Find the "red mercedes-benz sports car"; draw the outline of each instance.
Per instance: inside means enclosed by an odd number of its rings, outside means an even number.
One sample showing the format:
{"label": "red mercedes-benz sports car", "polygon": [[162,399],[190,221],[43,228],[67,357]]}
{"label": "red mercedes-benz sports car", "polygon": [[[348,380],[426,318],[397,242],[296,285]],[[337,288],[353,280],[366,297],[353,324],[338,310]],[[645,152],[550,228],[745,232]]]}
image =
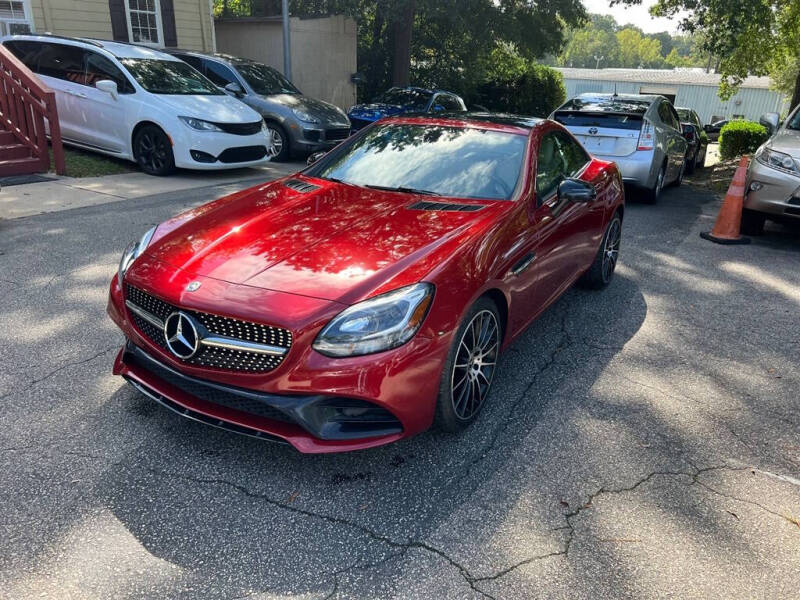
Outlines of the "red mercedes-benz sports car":
{"label": "red mercedes-benz sports car", "polygon": [[127,337],[113,370],[151,398],[183,415],[225,429],[291,444],[301,452],[333,452],[378,446],[422,431],[433,424],[453,432],[473,422],[487,399],[502,349],[579,278],[588,287],[601,288],[611,280],[618,257],[624,204],[622,182],[614,164],[592,158],[562,126],[549,120],[482,114],[390,118],[367,127],[298,174],[239,192],[188,211],[151,229],[126,249],[110,288],[108,312]]}

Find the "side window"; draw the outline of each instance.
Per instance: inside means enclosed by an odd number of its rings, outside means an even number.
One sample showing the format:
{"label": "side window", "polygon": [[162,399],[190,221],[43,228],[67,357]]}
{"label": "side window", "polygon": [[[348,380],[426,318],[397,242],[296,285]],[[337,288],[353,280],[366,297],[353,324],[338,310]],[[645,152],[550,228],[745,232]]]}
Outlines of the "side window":
{"label": "side window", "polygon": [[38,63],[38,73],[44,75],[80,84],[84,84],[84,57],[85,51],[80,47],[50,43],[43,43]]}
{"label": "side window", "polygon": [[202,61],[199,57],[188,55],[175,54],[175,56],[188,64],[194,68],[202,73],[203,71]]}
{"label": "side window", "polygon": [[3,44],[7,48],[27,67],[34,72],[38,72],[38,57],[39,53],[42,48],[42,44],[37,42],[29,41],[8,41]]}
{"label": "side window", "polygon": [[116,82],[119,93],[125,94],[134,92],[133,86],[118,67],[109,59],[95,52],[87,51],[86,56],[86,66],[85,85],[94,86],[98,80],[111,80]]}
{"label": "side window", "polygon": [[563,132],[556,132],[556,140],[566,169],[564,175],[568,177],[575,177],[586,165],[590,161],[590,157],[580,144],[570,136]]}
{"label": "side window", "polygon": [[461,111],[461,105],[458,100],[454,97],[450,95],[446,94],[442,94],[437,98],[437,103],[443,106],[446,111]]}
{"label": "side window", "polygon": [[558,185],[564,177],[566,170],[562,153],[561,153],[555,132],[548,132],[540,139],[539,150],[537,155],[536,172],[536,192],[539,199],[543,200],[556,190]]}
{"label": "side window", "polygon": [[205,74],[216,86],[223,87],[229,83],[238,81],[230,69],[225,65],[212,61],[205,61]]}

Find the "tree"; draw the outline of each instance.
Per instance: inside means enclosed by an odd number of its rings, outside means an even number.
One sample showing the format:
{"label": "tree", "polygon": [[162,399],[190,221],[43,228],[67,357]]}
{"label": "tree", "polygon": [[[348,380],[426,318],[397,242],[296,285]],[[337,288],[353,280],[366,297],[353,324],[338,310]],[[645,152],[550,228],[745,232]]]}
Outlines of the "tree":
{"label": "tree", "polygon": [[[682,17],[680,28],[689,33],[701,33],[701,49],[710,56],[719,57],[719,71],[722,76],[719,94],[724,100],[731,97],[747,75],[762,75],[784,73],[786,64],[800,59],[800,2],[792,0],[659,0],[651,9],[651,13],[657,16],[673,17],[686,10],[687,15]],[[800,73],[796,73],[794,79],[791,108],[800,103]],[[610,0],[612,4],[640,4],[642,0]]]}
{"label": "tree", "polygon": [[657,39],[650,38],[643,36],[640,30],[632,27],[626,27],[616,33],[619,50],[620,62],[620,67],[637,68],[658,68],[664,66],[664,61],[661,55],[661,42]]}

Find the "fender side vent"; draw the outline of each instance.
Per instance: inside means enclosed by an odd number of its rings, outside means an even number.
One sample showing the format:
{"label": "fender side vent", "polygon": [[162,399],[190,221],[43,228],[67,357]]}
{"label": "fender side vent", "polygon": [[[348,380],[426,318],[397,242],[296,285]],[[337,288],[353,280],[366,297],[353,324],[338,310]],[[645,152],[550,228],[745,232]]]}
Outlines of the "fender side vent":
{"label": "fender side vent", "polygon": [[319,186],[297,179],[291,179],[284,182],[285,186],[295,190],[302,193],[308,193],[313,191],[319,189]]}
{"label": "fender side vent", "polygon": [[485,205],[471,204],[462,204],[424,201],[420,201],[409,206],[408,208],[412,210],[435,211],[466,212],[473,212],[481,210]]}

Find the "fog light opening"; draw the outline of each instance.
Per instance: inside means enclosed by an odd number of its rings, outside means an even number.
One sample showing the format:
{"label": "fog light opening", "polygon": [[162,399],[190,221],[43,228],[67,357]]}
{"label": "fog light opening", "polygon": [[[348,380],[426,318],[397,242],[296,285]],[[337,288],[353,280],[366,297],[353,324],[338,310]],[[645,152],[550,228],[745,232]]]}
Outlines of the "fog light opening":
{"label": "fog light opening", "polygon": [[757,192],[763,188],[763,184],[760,182],[756,181],[752,181],[749,187],[750,191],[752,191]]}

